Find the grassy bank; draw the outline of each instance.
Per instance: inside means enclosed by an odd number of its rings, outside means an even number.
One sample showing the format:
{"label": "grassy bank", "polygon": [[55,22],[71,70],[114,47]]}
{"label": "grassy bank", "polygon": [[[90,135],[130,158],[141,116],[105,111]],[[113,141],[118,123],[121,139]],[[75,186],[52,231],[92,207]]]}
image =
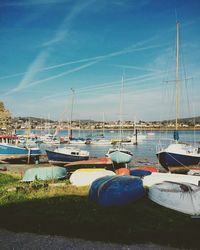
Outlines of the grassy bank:
{"label": "grassy bank", "polygon": [[[200,219],[192,219],[188,216],[165,208],[153,203],[146,197],[132,204],[121,207],[100,207],[87,199],[88,187],[78,188],[71,186],[66,179],[66,186],[54,187],[47,186],[43,183],[19,184],[19,178],[10,176],[5,174],[0,174],[0,227],[13,231],[19,232],[31,232],[43,234],[61,235],[71,237],[76,237],[91,240],[97,240],[129,244],[134,243],[145,243],[149,242],[166,245],[189,248],[199,248],[199,238]],[[17,190],[12,188],[17,186]]]}

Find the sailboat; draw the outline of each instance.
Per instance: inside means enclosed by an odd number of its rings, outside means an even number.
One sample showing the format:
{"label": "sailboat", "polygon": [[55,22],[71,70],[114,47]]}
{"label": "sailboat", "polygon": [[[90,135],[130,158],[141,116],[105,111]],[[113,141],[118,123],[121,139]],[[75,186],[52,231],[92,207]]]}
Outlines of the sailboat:
{"label": "sailboat", "polygon": [[105,127],[104,129],[105,124],[104,111],[103,114],[103,122],[102,126],[103,128],[102,135],[99,136],[91,140],[91,145],[100,146],[112,145],[111,144],[111,140],[110,140],[106,138],[105,137],[105,130],[104,132]]}
{"label": "sailboat", "polygon": [[162,146],[156,154],[160,164],[168,171],[174,170],[172,169],[174,168],[179,169],[187,167],[196,165],[200,165],[200,148],[192,146],[192,145],[185,143],[179,141],[178,125],[179,103],[179,81],[180,83],[179,76],[179,23],[177,20],[176,25],[176,81],[175,79],[176,85],[176,121],[174,135],[174,141],[166,148],[162,148]]}
{"label": "sailboat", "polygon": [[106,156],[111,158],[113,162],[118,164],[123,163],[128,163],[132,160],[133,156],[133,153],[122,145],[122,134],[123,130],[122,113],[122,102],[123,84],[124,86],[123,79],[123,75],[122,78],[121,86],[120,103],[120,138],[119,143],[115,145],[111,148],[110,147],[106,155]]}

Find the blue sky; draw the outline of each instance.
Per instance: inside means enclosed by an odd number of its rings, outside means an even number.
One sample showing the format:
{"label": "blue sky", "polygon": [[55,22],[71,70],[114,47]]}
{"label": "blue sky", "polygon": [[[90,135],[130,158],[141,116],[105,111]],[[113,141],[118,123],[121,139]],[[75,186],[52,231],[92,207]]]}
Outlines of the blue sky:
{"label": "blue sky", "polygon": [[[173,118],[174,112],[173,106],[175,70],[175,49],[176,15],[180,22],[181,40],[181,56],[180,61],[184,63],[188,78],[187,85],[181,80],[181,84],[188,89],[188,95],[180,91],[180,117],[186,117],[200,114],[199,104],[200,82],[200,4],[199,0],[184,1],[180,0],[80,0],[5,0],[0,3],[0,56],[1,60],[0,73],[0,98],[11,112],[13,116],[32,116],[63,120],[69,119],[71,106],[72,94],[71,87],[75,92],[73,119],[90,119],[101,120],[104,112],[105,120],[119,120],[120,100],[120,94],[122,75],[124,80],[122,108],[124,120],[159,120]],[[181,72],[185,72],[184,68],[179,67]],[[180,80],[184,79],[180,74]]]}

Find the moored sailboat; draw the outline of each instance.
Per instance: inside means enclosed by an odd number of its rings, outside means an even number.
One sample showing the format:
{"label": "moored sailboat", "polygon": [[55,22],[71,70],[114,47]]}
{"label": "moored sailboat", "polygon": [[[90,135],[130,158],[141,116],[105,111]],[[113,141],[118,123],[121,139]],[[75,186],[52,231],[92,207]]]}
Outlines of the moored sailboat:
{"label": "moored sailboat", "polygon": [[177,20],[176,27],[176,81],[175,79],[176,85],[176,113],[174,137],[174,141],[168,147],[164,148],[161,146],[156,154],[160,164],[167,170],[171,170],[170,171],[174,168],[183,168],[187,166],[191,166],[198,165],[200,164],[200,148],[192,146],[192,145],[185,143],[179,141],[178,125],[179,105],[179,81],[180,83],[179,76],[179,23]]}

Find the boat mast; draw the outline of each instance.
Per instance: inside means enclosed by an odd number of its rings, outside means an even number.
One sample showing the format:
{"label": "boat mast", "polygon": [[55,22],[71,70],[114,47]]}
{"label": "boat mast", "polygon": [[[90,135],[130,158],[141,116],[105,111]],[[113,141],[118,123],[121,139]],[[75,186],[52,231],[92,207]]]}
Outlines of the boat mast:
{"label": "boat mast", "polygon": [[73,113],[74,99],[75,91],[72,87],[71,89],[72,93],[72,100],[71,109],[70,124],[70,136],[69,134],[70,137],[68,138],[72,139],[72,119]]}
{"label": "boat mast", "polygon": [[176,121],[175,125],[176,131],[178,130],[178,126],[179,110],[179,23],[177,20],[176,25]]}
{"label": "boat mast", "polygon": [[121,84],[120,99],[120,140],[122,140],[122,135],[123,127],[122,112],[123,106],[122,108],[123,102],[123,93],[124,83],[123,74],[122,76]]}

